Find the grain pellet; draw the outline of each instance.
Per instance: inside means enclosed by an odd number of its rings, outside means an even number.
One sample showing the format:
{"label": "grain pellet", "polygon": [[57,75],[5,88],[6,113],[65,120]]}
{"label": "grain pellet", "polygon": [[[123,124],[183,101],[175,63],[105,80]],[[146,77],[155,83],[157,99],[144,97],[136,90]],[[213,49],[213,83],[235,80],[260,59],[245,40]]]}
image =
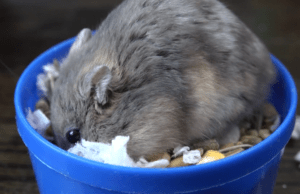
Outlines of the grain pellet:
{"label": "grain pellet", "polygon": [[221,147],[220,149],[223,149],[234,146],[236,144],[232,142],[227,144],[226,144]]}
{"label": "grain pellet", "polygon": [[272,104],[268,103],[265,103],[263,109],[263,113],[264,117],[268,118],[266,119],[271,119],[277,116],[278,114],[277,110],[275,108]]}
{"label": "grain pellet", "polygon": [[201,142],[194,144],[194,147],[197,148],[202,148],[205,150],[203,151],[212,150],[218,150],[219,148],[219,143],[214,139],[210,139],[212,140],[206,140],[208,141]]}
{"label": "grain pellet", "polygon": [[161,153],[152,155],[147,157],[146,160],[150,162],[156,161],[162,159],[167,159],[169,162],[171,159],[171,157],[169,153],[165,152],[166,153]]}
{"label": "grain pellet", "polygon": [[240,141],[239,140],[236,144],[235,142],[235,145],[242,145],[244,143]]}
{"label": "grain pellet", "polygon": [[246,149],[241,148],[237,148],[237,149],[231,151],[227,151],[229,152],[224,153],[225,157],[231,156],[235,154],[239,153],[245,150]]}
{"label": "grain pellet", "polygon": [[41,99],[36,103],[35,108],[36,110],[39,109],[43,112],[48,119],[50,119],[50,107],[46,100],[45,99]]}
{"label": "grain pellet", "polygon": [[255,129],[250,129],[252,130],[248,130],[246,133],[247,135],[254,136],[258,136],[258,131]]}
{"label": "grain pellet", "polygon": [[248,144],[255,145],[261,142],[262,140],[260,137],[247,135],[245,137],[244,135],[241,139],[241,140],[244,144]]}
{"label": "grain pellet", "polygon": [[171,161],[169,165],[166,167],[180,167],[192,165],[190,164],[184,163],[183,160],[183,156],[179,156],[181,157],[178,157],[172,160]]}
{"label": "grain pellet", "polygon": [[270,132],[268,129],[262,129],[260,130],[259,131],[259,138],[260,136],[263,140],[270,136],[271,133]]}

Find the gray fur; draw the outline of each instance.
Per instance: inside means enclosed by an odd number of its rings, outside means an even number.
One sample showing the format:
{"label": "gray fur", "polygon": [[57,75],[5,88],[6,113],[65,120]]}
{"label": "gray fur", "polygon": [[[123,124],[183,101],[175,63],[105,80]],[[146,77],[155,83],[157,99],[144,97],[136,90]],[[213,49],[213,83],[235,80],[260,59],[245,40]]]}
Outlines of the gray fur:
{"label": "gray fur", "polygon": [[[266,48],[256,36],[234,15],[221,3],[215,0],[127,0],[109,14],[107,18],[100,26],[94,36],[87,38],[77,46],[72,49],[67,58],[61,64],[59,76],[55,83],[53,94],[49,97],[51,102],[51,119],[58,146],[66,149],[71,146],[64,136],[69,129],[76,127],[80,129],[81,137],[89,141],[110,142],[116,135],[129,135],[128,152],[134,159],[173,148],[179,145],[189,145],[198,140],[220,137],[231,127],[260,107],[268,92],[269,85],[274,78],[275,71]],[[98,73],[104,65],[107,69],[106,73]]]}

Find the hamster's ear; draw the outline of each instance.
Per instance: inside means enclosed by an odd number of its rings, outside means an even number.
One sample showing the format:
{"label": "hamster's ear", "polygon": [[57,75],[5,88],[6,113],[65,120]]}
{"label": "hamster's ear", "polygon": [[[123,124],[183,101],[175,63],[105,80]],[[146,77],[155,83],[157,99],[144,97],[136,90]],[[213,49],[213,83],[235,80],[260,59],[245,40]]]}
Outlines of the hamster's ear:
{"label": "hamster's ear", "polygon": [[92,79],[92,85],[96,86],[95,87],[95,99],[99,104],[103,105],[107,103],[108,101],[108,96],[107,94],[108,86],[110,82],[112,77],[110,69],[106,66],[102,66],[98,69],[97,69]]}
{"label": "hamster's ear", "polygon": [[108,101],[107,90],[108,90],[108,86],[110,82],[112,77],[110,69],[106,66],[102,65],[104,66],[98,66],[93,69],[90,73],[86,74],[83,80],[79,83],[78,88],[79,93],[81,97],[85,98],[89,96],[91,94],[91,90],[94,89],[95,90],[95,94],[94,98],[97,103],[101,105],[105,105]]}
{"label": "hamster's ear", "polygon": [[78,50],[91,38],[92,34],[91,30],[87,28],[85,28],[80,31],[80,32],[77,36],[75,41],[72,46],[71,45],[70,52],[68,53],[72,53]]}

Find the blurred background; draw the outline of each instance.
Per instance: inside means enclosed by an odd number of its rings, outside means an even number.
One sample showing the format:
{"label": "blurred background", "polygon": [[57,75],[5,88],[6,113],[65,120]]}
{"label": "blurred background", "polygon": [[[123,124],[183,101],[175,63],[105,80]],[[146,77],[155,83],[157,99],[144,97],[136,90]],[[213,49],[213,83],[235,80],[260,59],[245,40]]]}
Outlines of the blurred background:
{"label": "blurred background", "polygon": [[[122,0],[28,0],[0,0],[0,193],[38,193],[38,191],[27,150],[17,132],[15,122],[15,115],[13,101],[13,95],[16,83],[22,72],[30,62],[40,54],[52,46],[68,38],[75,36],[81,29],[86,27],[95,29],[113,8],[119,4]],[[293,76],[297,86],[300,84],[300,70],[298,70],[300,58],[300,1],[292,0],[279,0],[275,1],[265,0],[221,0],[228,7],[257,34],[273,54],[284,63]],[[300,149],[300,141],[290,141],[287,146],[280,167],[277,180],[275,187],[274,194],[286,193],[293,194],[300,193],[300,171],[298,166],[293,159],[295,155]]]}

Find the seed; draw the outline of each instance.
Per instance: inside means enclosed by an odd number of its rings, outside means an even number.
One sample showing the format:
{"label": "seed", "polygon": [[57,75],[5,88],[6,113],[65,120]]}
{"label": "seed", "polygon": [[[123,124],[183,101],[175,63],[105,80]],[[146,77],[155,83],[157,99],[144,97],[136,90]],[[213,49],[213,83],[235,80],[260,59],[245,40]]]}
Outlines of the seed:
{"label": "seed", "polygon": [[48,103],[45,99],[40,99],[36,104],[35,108],[36,110],[39,109],[45,114],[47,118],[50,118],[50,107]]}
{"label": "seed", "polygon": [[259,137],[247,135],[245,137],[244,135],[241,139],[241,140],[244,144],[248,144],[255,145],[261,142],[263,140]]}
{"label": "seed", "polygon": [[201,148],[205,149],[204,150],[204,151],[211,150],[218,150],[219,148],[219,143],[214,139],[210,139],[212,140],[208,140],[201,142],[196,143],[198,144],[194,144],[194,147]]}
{"label": "seed", "polygon": [[233,155],[241,152],[245,150],[243,148],[239,148],[228,152],[224,154],[226,156],[224,157],[232,156]]}
{"label": "seed", "polygon": [[267,129],[262,129],[260,130],[259,131],[259,135],[262,139],[266,139],[269,135],[270,137],[270,131]]}
{"label": "seed", "polygon": [[229,143],[224,145],[219,149],[223,149],[228,148],[234,146],[234,143]]}
{"label": "seed", "polygon": [[240,141],[236,143],[234,144],[236,145],[242,145],[244,143]]}
{"label": "seed", "polygon": [[273,105],[269,103],[265,103],[263,109],[263,113],[264,117],[268,119],[276,117],[278,114],[278,113]]}
{"label": "seed", "polygon": [[50,125],[45,132],[45,135],[48,136],[53,137],[54,136],[52,127],[50,126],[52,125]]}
{"label": "seed", "polygon": [[170,161],[171,157],[169,153],[165,152],[166,153],[162,153],[156,154],[146,157],[146,160],[150,162],[155,161],[162,159],[168,159],[166,160]]}
{"label": "seed", "polygon": [[222,149],[218,150],[220,153],[224,153],[235,150],[241,148],[246,149],[250,147],[252,147],[252,145],[248,144],[243,144],[241,145],[236,145]]}
{"label": "seed", "polygon": [[181,156],[172,160],[171,161],[169,165],[166,167],[179,167],[188,166],[191,164],[184,163],[183,160],[183,156]]}
{"label": "seed", "polygon": [[254,136],[258,136],[258,131],[255,129],[250,129],[252,130],[248,130],[246,133],[247,135]]}

